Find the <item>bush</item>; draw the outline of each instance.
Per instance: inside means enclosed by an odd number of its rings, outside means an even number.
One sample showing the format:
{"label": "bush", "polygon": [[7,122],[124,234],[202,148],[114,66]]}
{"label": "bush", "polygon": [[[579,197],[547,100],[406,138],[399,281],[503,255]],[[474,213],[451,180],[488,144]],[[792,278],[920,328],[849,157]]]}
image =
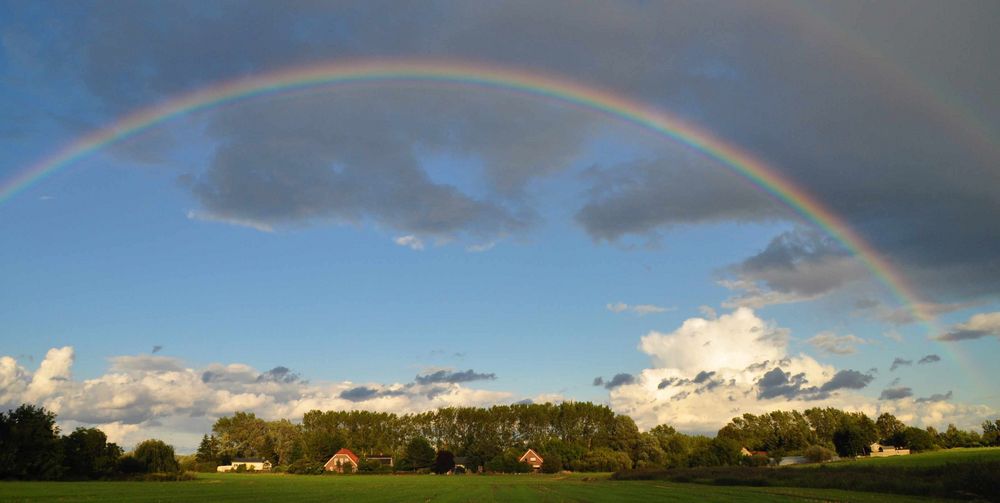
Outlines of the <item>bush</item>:
{"label": "bush", "polygon": [[437,474],[442,474],[447,473],[452,470],[455,466],[454,456],[452,452],[446,450],[438,451],[433,465],[432,466],[432,471]]}
{"label": "bush", "polygon": [[486,463],[485,469],[490,472],[499,473],[526,473],[531,471],[531,467],[527,464],[519,461],[519,455],[511,450],[498,455]]}
{"label": "bush", "polygon": [[742,463],[748,466],[754,467],[758,467],[767,466],[771,464],[771,459],[766,455],[757,453],[750,456],[743,456]]}
{"label": "bush", "polygon": [[563,467],[563,461],[560,455],[556,453],[548,454],[543,456],[543,463],[540,470],[544,473],[557,473],[561,471]]}
{"label": "bush", "polygon": [[705,466],[734,466],[743,463],[744,457],[741,453],[741,446],[737,441],[727,438],[717,437],[710,440],[704,448],[696,451],[690,456],[689,461],[690,466],[694,467]]}
{"label": "bush", "polygon": [[413,470],[413,466],[408,459],[402,458],[397,462],[395,467],[396,471],[404,472],[408,472]]}
{"label": "bush", "polygon": [[581,459],[574,463],[573,468],[578,471],[601,472],[612,472],[622,470],[628,470],[632,468],[632,461],[627,453],[616,451],[606,448],[599,448],[586,453]]}
{"label": "bush", "polygon": [[146,473],[146,467],[142,461],[130,455],[125,455],[119,459],[118,468],[121,473],[128,475],[142,473]]}
{"label": "bush", "polygon": [[294,474],[315,475],[324,473],[324,469],[323,465],[317,464],[305,459],[300,459],[287,466],[287,473]]}
{"label": "bush", "polygon": [[810,462],[817,463],[829,461],[834,457],[835,453],[827,448],[818,445],[814,445],[807,448],[803,453],[803,454]]}

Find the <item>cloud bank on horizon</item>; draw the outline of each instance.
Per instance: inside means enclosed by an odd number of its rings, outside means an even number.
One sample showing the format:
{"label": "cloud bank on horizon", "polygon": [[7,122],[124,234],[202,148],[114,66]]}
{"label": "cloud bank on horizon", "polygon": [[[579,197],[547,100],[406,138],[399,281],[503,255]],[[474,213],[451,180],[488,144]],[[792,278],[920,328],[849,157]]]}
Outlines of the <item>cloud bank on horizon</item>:
{"label": "cloud bank on horizon", "polygon": [[[98,425],[115,441],[129,445],[156,433],[190,450],[218,417],[246,410],[268,419],[287,418],[295,420],[310,410],[346,410],[357,409],[410,413],[446,407],[569,400],[556,392],[518,400],[515,392],[475,388],[473,382],[498,380],[496,373],[442,369],[417,375],[408,383],[307,382],[284,365],[263,372],[241,363],[211,364],[202,369],[191,368],[178,358],[149,354],[113,356],[105,374],[81,381],[72,378],[73,347],[52,348],[33,372],[9,356],[0,357],[0,409],[24,402],[40,404],[57,414],[63,426]],[[952,390],[916,398],[911,387],[900,386],[897,378],[874,399],[862,392],[876,381],[876,369],[863,372],[826,365],[805,354],[788,353],[789,331],[764,320],[747,307],[713,318],[690,318],[670,334],[653,331],[641,338],[639,349],[650,357],[651,366],[637,374],[619,373],[608,379],[596,377],[592,384],[609,390],[612,409],[631,416],[643,430],[665,423],[689,432],[713,433],[736,415],[776,410],[833,407],[864,412],[873,417],[886,411],[913,425],[942,427],[948,422],[973,429],[986,417],[999,411],[987,406],[954,402]]]}

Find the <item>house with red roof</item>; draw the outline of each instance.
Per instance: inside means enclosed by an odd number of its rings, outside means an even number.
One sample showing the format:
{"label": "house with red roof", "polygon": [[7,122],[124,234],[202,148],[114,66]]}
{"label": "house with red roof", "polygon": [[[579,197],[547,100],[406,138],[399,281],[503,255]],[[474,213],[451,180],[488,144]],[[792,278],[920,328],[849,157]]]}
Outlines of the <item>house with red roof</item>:
{"label": "house with red roof", "polygon": [[519,459],[520,462],[526,463],[530,465],[533,470],[538,471],[541,467],[543,462],[543,458],[539,455],[532,449],[529,448]]}
{"label": "house with red roof", "polygon": [[350,450],[346,448],[342,448],[333,455],[324,465],[324,470],[329,471],[335,471],[343,473],[347,470],[350,472],[355,472],[358,470],[359,462],[359,457]]}

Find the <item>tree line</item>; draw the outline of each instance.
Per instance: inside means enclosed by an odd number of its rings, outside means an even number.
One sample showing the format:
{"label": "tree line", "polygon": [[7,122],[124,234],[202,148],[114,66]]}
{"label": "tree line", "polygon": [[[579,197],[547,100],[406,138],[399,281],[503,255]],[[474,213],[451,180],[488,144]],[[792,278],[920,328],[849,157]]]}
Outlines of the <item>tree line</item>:
{"label": "tree line", "polygon": [[[461,458],[467,468],[498,472],[528,471],[528,466],[517,460],[530,447],[544,458],[543,471],[616,471],[637,468],[672,468],[762,463],[787,455],[805,455],[822,461],[836,453],[842,456],[864,455],[872,442],[909,448],[915,451],[955,447],[1000,446],[1000,419],[983,422],[982,432],[961,430],[950,424],[945,431],[909,426],[887,412],[873,419],[862,413],[826,408],[741,415],[722,427],[715,437],[682,434],[666,424],[641,433],[630,417],[614,413],[609,407],[585,402],[554,403],[445,408],[413,415],[363,411],[309,411],[299,423],[284,419],[267,421],[248,411],[219,418],[203,439],[195,455],[177,458],[172,447],[157,439],[145,440],[127,453],[97,428],[80,428],[61,436],[54,413],[27,403],[0,415],[0,479],[63,479],[140,478],[154,474],[179,474],[185,470],[212,471],[238,457],[261,457],[273,462],[276,470],[297,473],[322,473],[324,464],[338,449],[347,447],[360,456],[362,471],[384,471],[390,468],[366,458],[387,455],[394,457],[396,471],[433,470],[454,467],[454,458]],[[766,458],[741,456],[741,448],[767,452]]]}
{"label": "tree line", "polygon": [[[951,424],[944,432],[908,426],[887,412],[873,420],[861,412],[848,412],[833,408],[812,408],[805,411],[776,411],[759,415],[745,414],[725,425],[714,438],[680,433],[667,424],[641,433],[630,417],[614,413],[609,407],[585,402],[565,402],[558,404],[519,404],[488,407],[456,407],[415,414],[402,414],[362,411],[309,411],[298,424],[284,419],[269,422],[247,411],[220,418],[202,440],[195,461],[206,471],[235,457],[262,457],[271,460],[277,469],[301,473],[318,473],[333,453],[345,446],[363,458],[390,455],[396,460],[396,470],[432,469],[436,450],[465,459],[467,467],[506,472],[524,470],[517,458],[531,447],[544,458],[544,470],[613,471],[637,468],[663,468],[761,463],[787,455],[805,455],[819,461],[834,456],[864,456],[873,442],[909,448],[915,451],[943,448],[1000,445],[1000,420],[984,422],[982,433],[960,430]],[[767,452],[766,459],[747,458],[740,453],[742,449]],[[362,461],[361,470],[374,471],[385,468]]]}
{"label": "tree line", "polygon": [[157,479],[182,477],[173,447],[159,440],[152,439],[141,442],[129,454],[113,442],[108,442],[106,434],[97,428],[78,428],[67,435],[61,435],[55,420],[55,414],[37,406],[24,404],[16,409],[0,413],[0,479],[39,480],[72,480],[144,477],[148,474],[158,474]]}

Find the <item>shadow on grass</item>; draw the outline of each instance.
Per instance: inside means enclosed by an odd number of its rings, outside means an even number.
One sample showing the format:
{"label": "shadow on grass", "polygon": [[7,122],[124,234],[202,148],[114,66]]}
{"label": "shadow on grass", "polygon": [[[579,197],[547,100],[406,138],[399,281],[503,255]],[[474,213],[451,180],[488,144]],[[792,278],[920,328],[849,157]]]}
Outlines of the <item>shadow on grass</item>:
{"label": "shadow on grass", "polygon": [[618,480],[663,480],[682,483],[696,483],[723,486],[753,486],[798,487],[817,488],[968,499],[985,499],[991,501],[1000,501],[1000,461],[969,461],[929,467],[905,467],[862,464],[832,468],[824,465],[814,469],[779,468],[769,467],[713,467],[660,470],[638,470],[615,473],[612,478]]}

